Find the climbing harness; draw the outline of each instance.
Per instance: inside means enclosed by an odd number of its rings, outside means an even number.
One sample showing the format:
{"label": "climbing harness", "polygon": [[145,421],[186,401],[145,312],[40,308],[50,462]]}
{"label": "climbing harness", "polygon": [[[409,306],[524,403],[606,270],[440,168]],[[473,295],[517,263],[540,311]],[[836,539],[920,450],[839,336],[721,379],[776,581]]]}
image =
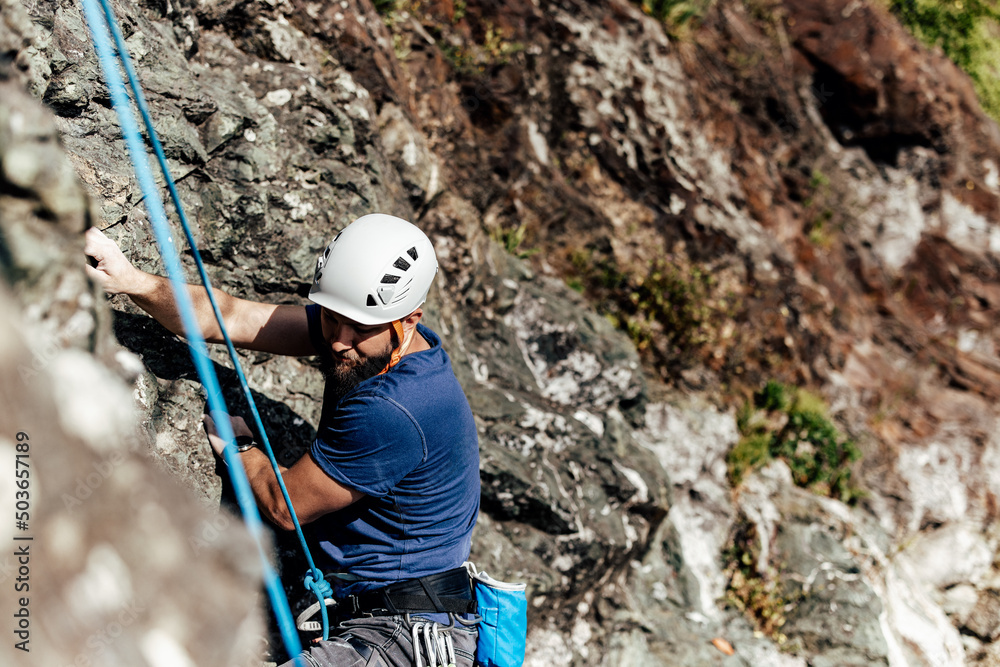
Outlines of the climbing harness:
{"label": "climbing harness", "polygon": [[313,632],[322,631],[323,627],[322,622],[313,621],[309,620],[320,610],[321,605],[328,607],[337,607],[337,602],[333,597],[328,597],[321,601],[314,602],[296,617],[296,626],[300,631]]}
{"label": "climbing harness", "polygon": [[[473,597],[470,579],[466,567],[459,567],[439,573],[397,582],[372,591],[347,596],[337,600],[325,600],[325,606],[333,607],[338,616],[353,618],[364,616],[380,616],[422,613],[477,614],[477,603]],[[315,631],[320,629],[320,624],[310,620],[321,607],[317,601],[301,613],[296,620],[297,626],[301,631]]]}
{"label": "climbing harness", "polygon": [[[241,462],[235,450],[233,433],[229,416],[186,286],[179,258],[173,243],[165,209],[148,163],[148,158],[119,69],[119,64],[126,73],[135,103],[140,113],[201,278],[262,441],[263,448],[270,461],[302,547],[310,570],[303,583],[321,601],[332,596],[332,587],[315,565],[285,486],[260,416],[216,302],[196,243],[191,232],[172,177],[116,19],[108,0],[82,0],[83,8],[98,57],[144,199],[157,242],[174,294],[194,364],[206,392],[210,412],[220,437],[231,444],[223,450],[223,456],[233,482],[237,500],[249,531],[255,539],[263,566],[265,583],[287,652],[300,665],[301,643],[292,622],[290,609],[280,579],[272,567],[263,546],[261,522],[254,497]],[[328,639],[329,629],[326,605],[321,605],[323,638]],[[109,31],[114,41],[114,49],[108,38]]]}

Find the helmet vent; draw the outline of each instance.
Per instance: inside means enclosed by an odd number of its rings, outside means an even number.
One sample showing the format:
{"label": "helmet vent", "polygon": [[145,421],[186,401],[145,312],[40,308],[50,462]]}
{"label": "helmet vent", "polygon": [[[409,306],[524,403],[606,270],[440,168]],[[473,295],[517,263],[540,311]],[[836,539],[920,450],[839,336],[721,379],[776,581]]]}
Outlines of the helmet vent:
{"label": "helmet vent", "polygon": [[398,269],[402,271],[407,271],[410,267],[410,263],[402,257],[400,257],[394,262],[393,266]]}
{"label": "helmet vent", "polygon": [[393,284],[397,283],[400,279],[400,277],[395,275],[389,274],[385,274],[382,278],[380,282],[382,284]]}
{"label": "helmet vent", "polygon": [[374,297],[370,294],[367,296],[367,300],[366,305],[370,307],[373,307],[378,305]]}
{"label": "helmet vent", "polygon": [[400,292],[394,294],[390,305],[401,302],[406,296],[409,292],[409,284],[408,284],[402,288]]}
{"label": "helmet vent", "polygon": [[411,247],[407,252],[407,253],[415,262],[418,258],[418,254],[417,251],[415,247]]}

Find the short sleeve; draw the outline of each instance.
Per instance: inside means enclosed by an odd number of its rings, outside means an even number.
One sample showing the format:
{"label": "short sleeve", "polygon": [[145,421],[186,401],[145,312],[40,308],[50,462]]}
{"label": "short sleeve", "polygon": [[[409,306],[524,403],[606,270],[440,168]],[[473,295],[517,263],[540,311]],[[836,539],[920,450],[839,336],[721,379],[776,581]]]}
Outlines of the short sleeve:
{"label": "short sleeve", "polygon": [[385,495],[404,477],[415,469],[426,457],[426,443],[421,430],[411,414],[392,399],[377,395],[363,394],[345,399],[337,408],[337,417],[321,427],[310,449],[310,454],[320,468],[340,484],[372,496],[380,497]]}
{"label": "short sleeve", "polygon": [[327,357],[326,351],[326,347],[323,340],[321,318],[321,307],[317,304],[310,304],[305,306],[307,318],[309,338],[317,354],[325,358]]}

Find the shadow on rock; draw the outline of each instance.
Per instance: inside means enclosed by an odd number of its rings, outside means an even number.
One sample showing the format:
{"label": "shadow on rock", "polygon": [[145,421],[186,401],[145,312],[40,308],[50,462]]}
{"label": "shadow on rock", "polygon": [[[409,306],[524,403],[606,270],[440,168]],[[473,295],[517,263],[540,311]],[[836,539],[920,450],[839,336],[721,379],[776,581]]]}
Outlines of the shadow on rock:
{"label": "shadow on rock", "polygon": [[[170,381],[183,380],[199,381],[187,344],[148,316],[114,311],[114,333],[123,346],[141,357],[145,366],[157,379]],[[251,389],[251,393],[264,423],[277,460],[287,467],[305,453],[305,447],[300,443],[311,443],[315,436],[315,429],[302,417],[286,405]],[[280,531],[265,522],[265,529],[274,548],[274,559],[293,613],[297,614],[314,601],[302,584],[308,565],[294,532]],[[250,425],[252,421],[236,372],[214,361],[213,366],[222,388],[226,404],[234,414],[241,414]],[[222,484],[220,505],[239,517],[240,512],[231,480],[222,462],[217,460],[215,472]],[[267,604],[268,638],[270,659],[281,661],[285,659],[281,636],[272,610]],[[200,395],[196,403],[206,411],[207,406]]]}
{"label": "shadow on rock", "polygon": [[[141,357],[145,366],[157,379],[170,381],[183,380],[199,381],[187,344],[149,317],[116,311],[114,317],[114,333],[123,346]],[[250,389],[278,461],[283,465],[290,465],[304,453],[305,447],[299,443],[311,443],[317,433],[308,421],[283,403]],[[223,391],[224,399],[232,414],[243,416],[252,429],[252,419],[235,370],[213,361],[213,367]]]}

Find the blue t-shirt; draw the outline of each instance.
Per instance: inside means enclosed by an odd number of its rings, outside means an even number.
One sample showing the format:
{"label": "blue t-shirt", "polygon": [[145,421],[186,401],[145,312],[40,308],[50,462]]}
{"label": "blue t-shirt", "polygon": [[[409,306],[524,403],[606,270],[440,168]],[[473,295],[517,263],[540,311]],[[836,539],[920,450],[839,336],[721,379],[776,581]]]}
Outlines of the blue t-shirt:
{"label": "blue t-shirt", "polygon": [[[334,582],[336,597],[355,594],[396,582],[459,567],[469,556],[472,531],[479,512],[480,492],[478,436],[471,409],[436,333],[420,324],[417,330],[432,348],[406,355],[389,372],[363,381],[335,403],[328,386],[316,439],[309,450],[313,459],[333,480],[366,495],[342,510],[325,515],[308,526],[328,561],[318,566],[325,571],[347,573],[363,580],[354,583]],[[311,340],[322,357],[330,359],[322,338],[319,306],[307,306]]]}

